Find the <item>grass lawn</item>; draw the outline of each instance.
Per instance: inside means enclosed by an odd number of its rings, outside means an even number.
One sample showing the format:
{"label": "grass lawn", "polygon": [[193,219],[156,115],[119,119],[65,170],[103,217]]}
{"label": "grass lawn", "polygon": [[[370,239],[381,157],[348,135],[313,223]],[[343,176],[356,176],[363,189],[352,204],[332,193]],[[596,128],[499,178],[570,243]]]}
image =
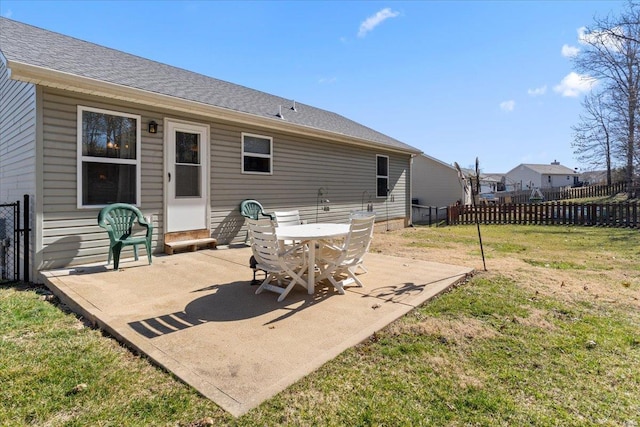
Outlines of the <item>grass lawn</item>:
{"label": "grass lawn", "polygon": [[242,417],[235,419],[187,386],[83,323],[58,305],[40,288],[21,286],[0,287],[0,426],[156,426],[255,425],[352,426],[487,425],[640,426],[640,238],[637,230],[548,226],[481,226],[488,271],[483,272],[475,226],[431,228],[421,227],[376,234],[371,251],[473,267],[479,270],[472,279],[405,316]]}

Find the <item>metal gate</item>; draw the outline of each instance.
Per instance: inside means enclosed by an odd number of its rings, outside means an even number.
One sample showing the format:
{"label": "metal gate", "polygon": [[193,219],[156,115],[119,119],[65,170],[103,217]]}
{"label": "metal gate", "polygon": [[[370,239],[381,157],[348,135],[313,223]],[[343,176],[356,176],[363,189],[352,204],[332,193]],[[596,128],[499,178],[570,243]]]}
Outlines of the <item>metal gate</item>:
{"label": "metal gate", "polygon": [[28,283],[29,279],[29,196],[25,195],[22,210],[20,200],[14,203],[4,204],[0,204],[0,284],[18,281],[20,280],[20,261],[21,249],[23,256],[23,280]]}

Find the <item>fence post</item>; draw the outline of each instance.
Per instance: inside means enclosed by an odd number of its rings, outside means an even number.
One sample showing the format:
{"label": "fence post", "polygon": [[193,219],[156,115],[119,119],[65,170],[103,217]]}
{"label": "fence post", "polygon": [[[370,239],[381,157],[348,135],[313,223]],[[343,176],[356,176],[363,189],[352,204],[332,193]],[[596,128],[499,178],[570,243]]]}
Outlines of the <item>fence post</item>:
{"label": "fence post", "polygon": [[23,218],[23,225],[22,229],[23,235],[23,258],[24,280],[26,283],[30,282],[30,265],[29,261],[30,247],[29,248],[30,242],[29,237],[30,233],[29,220],[30,214],[29,197],[28,193],[24,195]]}

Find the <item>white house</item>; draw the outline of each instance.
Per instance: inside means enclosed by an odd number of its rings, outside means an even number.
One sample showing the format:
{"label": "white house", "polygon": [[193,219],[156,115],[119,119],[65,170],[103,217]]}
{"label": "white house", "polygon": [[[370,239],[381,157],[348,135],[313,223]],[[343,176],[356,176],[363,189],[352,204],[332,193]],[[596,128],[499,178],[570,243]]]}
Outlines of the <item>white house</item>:
{"label": "white house", "polygon": [[517,190],[527,190],[537,188],[548,188],[574,186],[578,181],[579,177],[578,172],[572,169],[562,165],[559,162],[555,161],[550,164],[520,164],[505,174],[505,179],[507,187]]}
{"label": "white house", "polygon": [[458,172],[454,167],[425,154],[421,154],[414,158],[412,170],[413,170],[411,185],[412,185],[412,199],[415,204],[426,206],[433,206],[442,207],[452,205],[459,201],[462,202],[466,199],[463,184],[458,177]]}

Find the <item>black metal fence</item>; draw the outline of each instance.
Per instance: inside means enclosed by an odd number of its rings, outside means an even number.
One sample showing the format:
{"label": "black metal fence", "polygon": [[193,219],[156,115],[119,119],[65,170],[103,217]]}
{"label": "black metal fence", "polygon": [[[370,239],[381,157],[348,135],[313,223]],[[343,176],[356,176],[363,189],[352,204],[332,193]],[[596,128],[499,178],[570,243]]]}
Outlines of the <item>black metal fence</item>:
{"label": "black metal fence", "polygon": [[[25,194],[23,204],[19,201],[12,203],[0,204],[0,284],[15,282],[21,280],[28,282],[30,279],[29,234],[30,230],[29,225],[29,196]],[[20,270],[22,258],[22,276]]]}

